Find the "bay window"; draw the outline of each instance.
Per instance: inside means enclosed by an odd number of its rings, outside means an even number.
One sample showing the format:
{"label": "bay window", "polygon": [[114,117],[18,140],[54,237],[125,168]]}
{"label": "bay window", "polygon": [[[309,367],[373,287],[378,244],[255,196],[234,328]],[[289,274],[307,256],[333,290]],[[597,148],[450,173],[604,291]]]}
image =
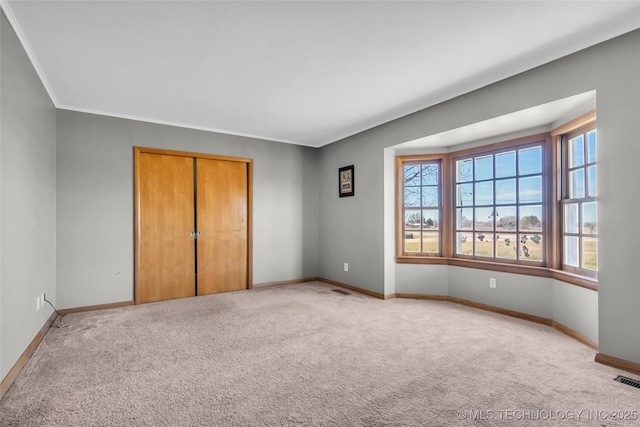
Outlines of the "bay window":
{"label": "bay window", "polygon": [[437,155],[397,156],[397,263],[446,264],[557,278],[567,282],[595,289],[598,265],[597,189],[597,137],[594,111],[548,133]]}

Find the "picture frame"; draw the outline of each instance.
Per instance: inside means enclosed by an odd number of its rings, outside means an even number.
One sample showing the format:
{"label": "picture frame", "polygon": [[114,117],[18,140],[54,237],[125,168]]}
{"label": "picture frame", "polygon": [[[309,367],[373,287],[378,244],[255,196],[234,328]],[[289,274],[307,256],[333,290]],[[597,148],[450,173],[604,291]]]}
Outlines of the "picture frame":
{"label": "picture frame", "polygon": [[339,197],[345,197],[354,196],[354,166],[352,165],[339,168]]}

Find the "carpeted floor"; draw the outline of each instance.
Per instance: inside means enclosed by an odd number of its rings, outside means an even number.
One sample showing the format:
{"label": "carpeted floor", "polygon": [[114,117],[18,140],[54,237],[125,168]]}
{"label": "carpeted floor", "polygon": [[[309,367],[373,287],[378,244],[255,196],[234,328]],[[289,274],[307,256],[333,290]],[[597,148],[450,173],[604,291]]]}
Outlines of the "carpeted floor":
{"label": "carpeted floor", "polygon": [[635,376],[593,362],[595,351],[551,328],[446,302],[398,299],[383,301],[358,294],[341,295],[324,283],[311,282],[69,315],[64,318],[69,327],[51,329],[0,404],[0,426],[364,426],[587,425],[602,426],[640,424],[640,390],[614,381],[615,375]]}

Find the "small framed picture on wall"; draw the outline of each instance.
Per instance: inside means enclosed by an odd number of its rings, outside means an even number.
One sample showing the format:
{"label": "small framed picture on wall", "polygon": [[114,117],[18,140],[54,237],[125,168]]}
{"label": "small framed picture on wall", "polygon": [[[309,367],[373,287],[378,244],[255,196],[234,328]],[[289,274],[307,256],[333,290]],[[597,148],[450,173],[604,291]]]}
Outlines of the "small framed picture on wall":
{"label": "small framed picture on wall", "polygon": [[354,196],[354,165],[339,168],[339,197],[343,197]]}

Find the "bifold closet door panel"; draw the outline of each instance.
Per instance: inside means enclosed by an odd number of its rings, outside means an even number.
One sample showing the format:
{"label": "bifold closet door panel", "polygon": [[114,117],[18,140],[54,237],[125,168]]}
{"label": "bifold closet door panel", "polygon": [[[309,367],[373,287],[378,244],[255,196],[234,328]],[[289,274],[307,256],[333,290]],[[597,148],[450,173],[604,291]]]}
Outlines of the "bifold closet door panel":
{"label": "bifold closet door panel", "polygon": [[197,229],[200,233],[197,242],[197,293],[201,295],[247,289],[248,223],[248,187],[247,164],[242,162],[198,158],[197,163]]}
{"label": "bifold closet door panel", "polygon": [[139,161],[139,176],[140,188],[138,205],[139,209],[139,284],[140,302],[150,302],[195,296],[195,251],[194,238],[191,234],[194,230],[194,185],[193,158],[145,153],[141,153]]}

